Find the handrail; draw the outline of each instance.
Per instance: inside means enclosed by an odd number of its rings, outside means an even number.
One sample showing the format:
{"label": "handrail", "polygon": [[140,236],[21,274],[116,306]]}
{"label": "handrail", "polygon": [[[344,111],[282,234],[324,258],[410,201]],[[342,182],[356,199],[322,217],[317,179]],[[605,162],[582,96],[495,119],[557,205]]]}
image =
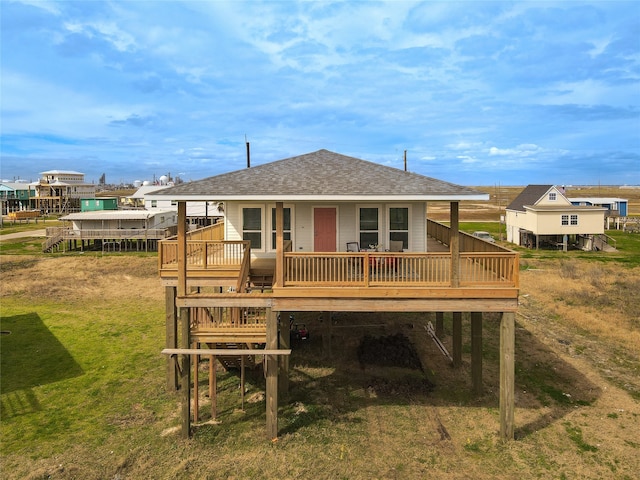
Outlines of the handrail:
{"label": "handrail", "polygon": [[[187,267],[191,269],[207,269],[225,266],[232,266],[239,267],[243,264],[245,252],[249,248],[250,242],[241,240],[237,241],[201,240],[187,240]],[[178,240],[166,240],[160,241],[158,258],[160,270],[177,270],[177,260]]]}
{"label": "handrail", "polygon": [[[449,287],[451,283],[451,254],[446,252],[442,253],[420,252],[340,252],[332,253],[311,252],[307,253],[285,253],[284,287],[316,286],[335,287],[411,286]],[[514,252],[475,252],[461,254],[460,274],[460,285],[467,287],[484,287],[491,286],[518,287],[519,255]]]}
{"label": "handrail", "polygon": [[251,257],[250,242],[244,250],[244,251],[236,288],[236,291],[241,293],[246,291],[247,280],[249,276],[250,270],[250,261]]}

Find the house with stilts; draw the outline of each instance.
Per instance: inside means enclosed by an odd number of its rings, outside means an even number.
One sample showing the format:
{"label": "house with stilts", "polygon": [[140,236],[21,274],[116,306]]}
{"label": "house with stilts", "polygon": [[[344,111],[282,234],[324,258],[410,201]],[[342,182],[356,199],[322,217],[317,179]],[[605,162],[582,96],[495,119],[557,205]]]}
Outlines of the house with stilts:
{"label": "house with stilts", "polygon": [[[318,312],[330,319],[332,312],[434,312],[439,319],[445,311],[453,314],[452,354],[454,366],[461,366],[461,313],[470,312],[472,335],[472,381],[474,392],[482,391],[482,333],[483,312],[501,313],[500,432],[503,439],[514,437],[514,329],[519,287],[519,254],[459,231],[459,202],[489,200],[489,196],[473,189],[326,150],[321,150],[160,190],[151,194],[151,198],[169,199],[178,205],[178,235],[159,244],[159,274],[165,289],[167,377],[168,388],[182,391],[182,433],[188,437],[193,419],[198,417],[196,367],[198,358],[237,357],[247,359],[260,353],[265,358],[267,438],[277,437],[278,391],[286,390],[290,350],[288,317],[290,312]],[[224,221],[210,227],[189,231],[186,219],[187,203],[205,201],[224,205]],[[450,207],[449,226],[428,219],[429,204],[446,201]]]}

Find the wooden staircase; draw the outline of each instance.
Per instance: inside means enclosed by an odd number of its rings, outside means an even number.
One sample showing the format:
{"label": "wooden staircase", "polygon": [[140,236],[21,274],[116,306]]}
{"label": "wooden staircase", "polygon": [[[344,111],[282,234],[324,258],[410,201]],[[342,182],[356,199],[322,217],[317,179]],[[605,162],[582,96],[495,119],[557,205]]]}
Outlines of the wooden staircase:
{"label": "wooden staircase", "polygon": [[[222,365],[226,370],[240,370],[242,367],[242,357],[238,355],[230,355],[228,356],[217,356],[217,358]],[[218,343],[216,344],[208,344],[209,348],[222,349],[252,349],[252,344],[224,343]],[[255,369],[258,364],[256,361],[256,357],[252,355],[248,356],[244,356],[244,367],[250,369]],[[206,350],[202,351],[206,353]]]}

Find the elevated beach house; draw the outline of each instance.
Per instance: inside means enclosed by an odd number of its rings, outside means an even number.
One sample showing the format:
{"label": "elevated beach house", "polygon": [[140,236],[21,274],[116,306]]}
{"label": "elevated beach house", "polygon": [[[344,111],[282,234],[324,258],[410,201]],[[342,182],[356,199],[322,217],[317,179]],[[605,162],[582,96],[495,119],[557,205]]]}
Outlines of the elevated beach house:
{"label": "elevated beach house", "polygon": [[[217,356],[238,355],[244,358],[257,353],[265,354],[267,437],[277,436],[278,385],[288,384],[289,324],[279,325],[292,312],[322,312],[323,318],[330,318],[331,312],[436,312],[453,312],[453,362],[461,364],[461,312],[470,312],[472,335],[472,375],[474,390],[482,390],[482,312],[501,312],[501,380],[500,388],[501,434],[504,439],[513,437],[513,378],[514,320],[518,302],[518,253],[459,232],[459,203],[466,200],[483,201],[489,198],[487,194],[432,178],[324,150],[318,151],[167,188],[153,193],[150,197],[178,202],[178,236],[159,243],[159,270],[166,294],[168,386],[183,391],[183,434],[189,435],[191,416],[197,418],[197,394],[191,403],[191,359],[193,355]],[[188,202],[213,202],[223,205],[225,221],[202,230],[187,231],[186,212]],[[450,226],[427,220],[430,202],[447,202],[450,206]]]}
{"label": "elevated beach house", "polygon": [[567,250],[571,246],[587,250],[604,250],[608,248],[607,239],[604,233],[606,208],[585,204],[579,201],[574,202],[565,196],[564,188],[552,185],[528,185],[506,208],[506,221],[507,241],[529,248],[547,248]]}

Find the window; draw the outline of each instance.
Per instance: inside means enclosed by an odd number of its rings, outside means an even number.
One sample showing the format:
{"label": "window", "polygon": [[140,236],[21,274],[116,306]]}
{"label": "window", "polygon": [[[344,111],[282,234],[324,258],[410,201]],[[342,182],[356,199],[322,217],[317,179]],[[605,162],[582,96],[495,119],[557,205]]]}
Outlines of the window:
{"label": "window", "polygon": [[242,230],[243,240],[247,240],[251,242],[251,249],[262,249],[262,209],[258,207],[253,207],[251,208],[243,208],[243,217]]}
{"label": "window", "polygon": [[557,196],[556,192],[550,192],[548,197],[549,199],[549,201],[556,201]]}
{"label": "window", "polygon": [[151,206],[152,208],[156,208],[157,206],[157,200],[152,200],[151,202]]}
{"label": "window", "polygon": [[561,220],[561,225],[565,226],[569,225],[569,216],[567,215],[562,215]]}
{"label": "window", "polygon": [[[291,240],[291,208],[285,207],[283,210],[283,234],[284,240]],[[276,248],[276,208],[271,208],[271,228],[272,232],[271,237],[271,247],[274,251]]]}
{"label": "window", "polygon": [[408,249],[409,247],[408,243],[409,239],[409,209],[406,207],[393,207],[389,209],[389,241],[403,241],[403,249]]}
{"label": "window", "polygon": [[570,224],[574,226],[577,226],[578,224],[578,215],[576,214],[572,214],[570,217]]}
{"label": "window", "polygon": [[359,208],[359,240],[362,248],[366,248],[372,245],[379,245],[379,209],[376,207]]}

